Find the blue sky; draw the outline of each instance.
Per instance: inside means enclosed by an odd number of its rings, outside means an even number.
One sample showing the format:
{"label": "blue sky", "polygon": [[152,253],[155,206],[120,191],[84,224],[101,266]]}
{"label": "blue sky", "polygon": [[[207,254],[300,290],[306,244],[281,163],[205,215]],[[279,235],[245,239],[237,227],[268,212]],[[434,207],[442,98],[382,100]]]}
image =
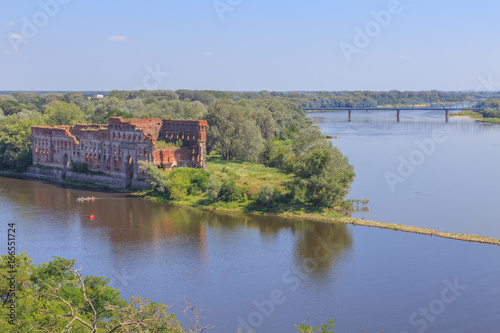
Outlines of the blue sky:
{"label": "blue sky", "polygon": [[57,90],[168,89],[263,90],[287,91],[292,90],[500,90],[500,1],[417,0],[289,1],[239,0],[157,0],[135,1],[84,0],[0,0],[0,90]]}

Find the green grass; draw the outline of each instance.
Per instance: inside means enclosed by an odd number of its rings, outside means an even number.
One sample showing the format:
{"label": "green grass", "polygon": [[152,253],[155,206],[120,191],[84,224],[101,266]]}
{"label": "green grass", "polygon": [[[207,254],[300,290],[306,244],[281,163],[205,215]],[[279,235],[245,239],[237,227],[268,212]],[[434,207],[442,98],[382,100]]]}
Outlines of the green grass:
{"label": "green grass", "polygon": [[286,146],[292,145],[292,141],[289,139],[287,140],[275,140],[274,143],[275,143],[277,147]]}
{"label": "green grass", "polygon": [[213,172],[216,175],[234,177],[237,185],[241,187],[245,187],[251,195],[257,194],[261,185],[268,183],[278,186],[283,190],[287,182],[293,181],[293,175],[283,173],[279,169],[267,167],[261,164],[256,164],[248,162],[243,162],[235,160],[224,160],[216,155],[207,156],[207,164],[209,172]]}
{"label": "green grass", "polygon": [[183,145],[176,142],[168,142],[168,143],[164,141],[160,140],[158,141],[156,141],[156,148],[179,148]]}
{"label": "green grass", "polygon": [[163,196],[159,196],[151,191],[143,191],[136,193],[153,201],[170,203],[175,205],[190,206],[231,211],[260,214],[269,214],[290,217],[297,216],[317,219],[321,218],[328,219],[341,217],[344,216],[333,210],[315,208],[311,205],[302,205],[292,202],[282,202],[278,203],[272,207],[263,206],[257,202],[258,193],[261,186],[268,183],[277,186],[284,194],[286,190],[286,184],[293,180],[293,175],[284,173],[278,169],[264,166],[265,165],[235,160],[224,160],[218,155],[213,155],[207,156],[207,166],[209,172],[222,178],[234,180],[238,186],[247,195],[240,200],[232,202],[226,202],[220,201],[214,204],[208,200],[206,194],[202,193],[194,195],[189,195],[177,200],[171,200]]}

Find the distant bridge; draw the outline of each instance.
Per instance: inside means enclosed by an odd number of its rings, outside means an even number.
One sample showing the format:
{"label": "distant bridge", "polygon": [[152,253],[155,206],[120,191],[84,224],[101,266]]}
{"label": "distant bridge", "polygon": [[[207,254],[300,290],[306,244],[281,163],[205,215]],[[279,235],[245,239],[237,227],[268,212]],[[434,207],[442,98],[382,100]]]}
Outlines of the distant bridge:
{"label": "distant bridge", "polygon": [[461,111],[466,110],[475,111],[479,111],[487,109],[496,109],[491,104],[481,100],[469,100],[445,105],[437,102],[422,100],[413,101],[400,106],[396,106],[390,102],[377,100],[369,100],[358,103],[353,106],[348,106],[342,102],[331,100],[320,100],[309,103],[303,110],[310,111],[348,111],[349,122],[351,119],[351,111],[396,111],[397,121],[400,121],[400,115],[401,111],[414,110],[445,111],[445,120],[449,121],[449,111]]}

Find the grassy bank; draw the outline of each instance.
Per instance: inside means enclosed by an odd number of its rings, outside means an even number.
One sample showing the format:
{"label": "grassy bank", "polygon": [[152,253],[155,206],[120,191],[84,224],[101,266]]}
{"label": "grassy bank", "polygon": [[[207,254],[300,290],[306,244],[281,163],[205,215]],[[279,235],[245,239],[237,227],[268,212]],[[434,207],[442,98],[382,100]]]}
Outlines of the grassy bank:
{"label": "grassy bank", "polygon": [[500,124],[500,118],[484,118],[480,113],[473,111],[461,111],[459,112],[454,114],[450,114],[451,117],[461,118],[466,119],[470,119],[488,123]]}
{"label": "grassy bank", "polygon": [[303,215],[332,218],[344,216],[334,210],[322,209],[309,205],[301,205],[288,201],[278,202],[271,207],[260,204],[257,199],[259,191],[262,185],[271,184],[284,194],[286,190],[286,184],[293,181],[293,175],[285,173],[276,168],[272,168],[259,164],[234,160],[224,160],[217,156],[209,156],[207,159],[207,166],[210,173],[221,178],[228,178],[234,180],[235,184],[240,188],[243,194],[240,200],[227,202],[223,201],[211,202],[205,193],[197,193],[189,194],[175,200],[173,200],[165,196],[161,196],[150,190],[135,193],[152,201],[169,203],[175,205],[188,206],[246,213],[280,215],[288,215],[299,216]]}

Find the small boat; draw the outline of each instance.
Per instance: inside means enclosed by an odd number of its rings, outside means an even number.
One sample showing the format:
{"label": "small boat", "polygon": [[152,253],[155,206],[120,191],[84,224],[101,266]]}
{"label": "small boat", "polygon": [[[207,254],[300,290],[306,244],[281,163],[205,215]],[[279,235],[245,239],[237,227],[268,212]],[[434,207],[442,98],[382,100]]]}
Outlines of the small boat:
{"label": "small boat", "polygon": [[78,202],[87,201],[94,201],[95,199],[95,197],[91,196],[93,197],[78,197],[77,200]]}
{"label": "small boat", "polygon": [[96,216],[94,215],[90,215],[87,217],[91,220],[96,218]]}

